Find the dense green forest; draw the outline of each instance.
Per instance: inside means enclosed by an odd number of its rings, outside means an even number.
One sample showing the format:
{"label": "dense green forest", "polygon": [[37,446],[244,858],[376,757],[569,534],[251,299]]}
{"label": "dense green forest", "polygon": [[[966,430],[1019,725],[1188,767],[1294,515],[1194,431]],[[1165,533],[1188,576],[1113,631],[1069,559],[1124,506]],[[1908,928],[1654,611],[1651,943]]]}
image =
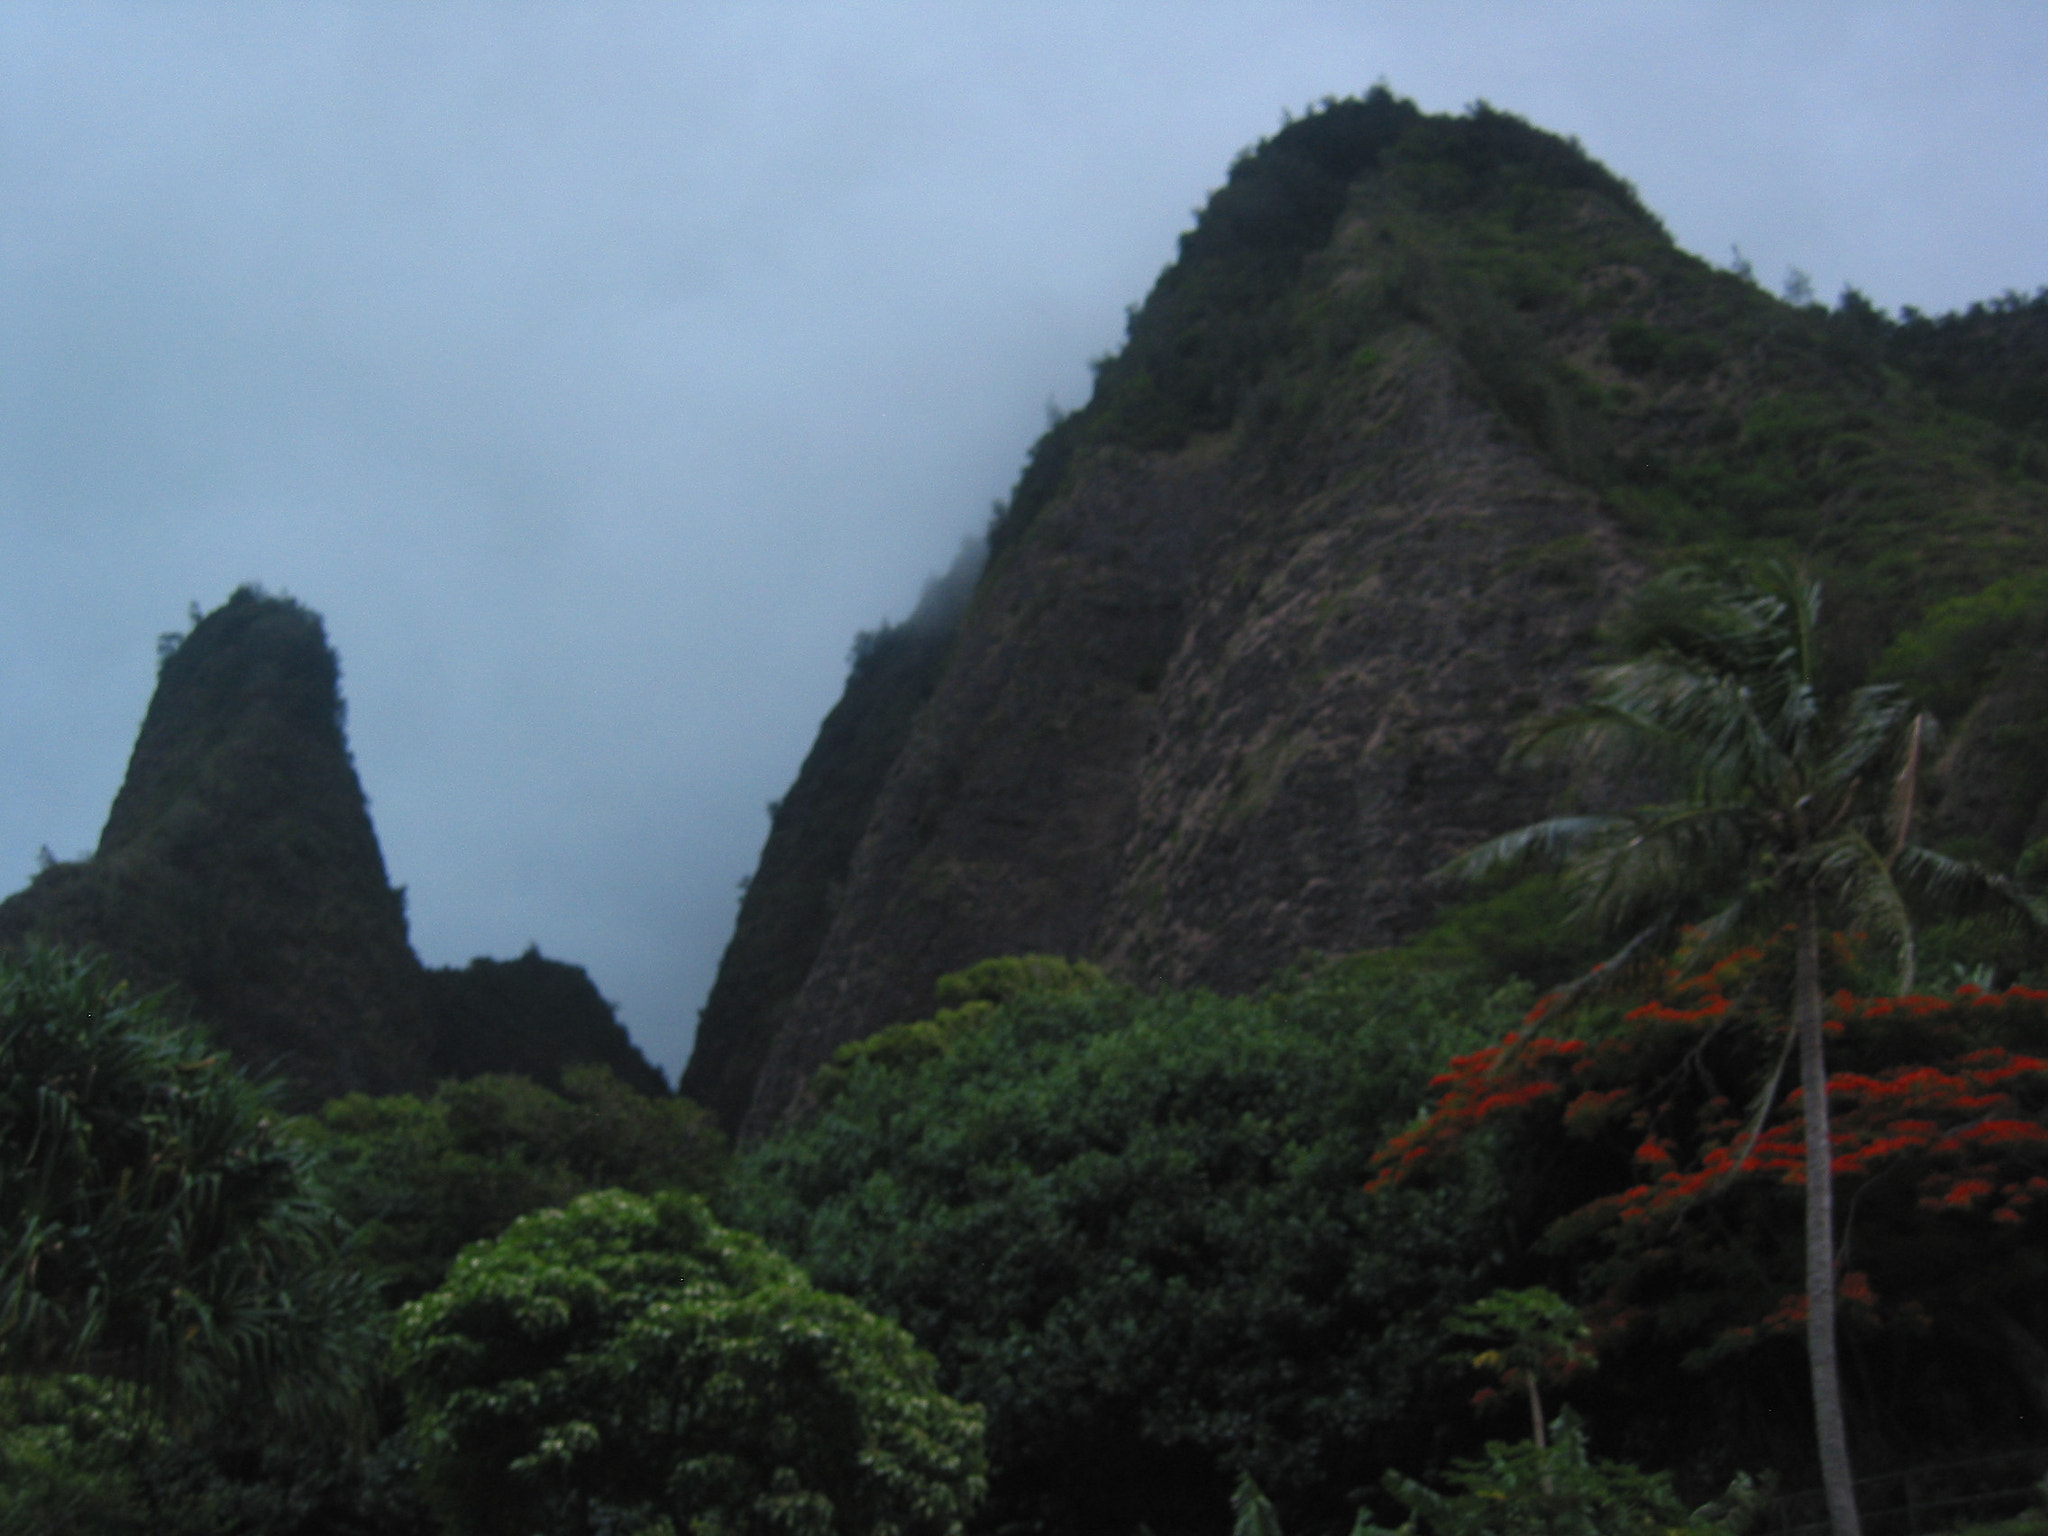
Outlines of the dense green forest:
{"label": "dense green forest", "polygon": [[[1700,976],[1666,969],[1576,1004],[1500,976],[1474,942],[1504,906],[1483,895],[1414,947],[1309,965],[1258,997],[1140,993],[1072,961],[992,961],[947,981],[934,1014],[843,1051],[803,1125],[729,1160],[703,1112],[582,1068],[556,1094],[517,1077],[449,1083],[428,1099],[352,1097],[286,1122],[214,1052],[77,962],[40,952],[0,974],[11,1079],[4,1195],[33,1217],[34,1243],[7,1259],[9,1377],[0,1530],[682,1530],[684,1513],[731,1510],[718,1529],[787,1530],[786,1501],[811,1501],[802,1529],[1224,1530],[1245,1477],[1293,1531],[1399,1522],[1393,1470],[1438,1490],[1526,1485],[1526,1413],[1454,1334],[1459,1310],[1521,1286],[1554,1291],[1589,1328],[1598,1368],[1549,1389],[1570,1497],[1616,1508],[1589,1529],[1642,1530],[1643,1509],[1703,1507],[1742,1473],[1811,1483],[1799,1335],[1795,1100],[1781,1094],[1737,1188],[1703,1197],[1698,1170],[1724,1163],[1783,1032],[1784,945],[1740,949]],[[2030,1450],[2048,1395],[2040,1354],[2048,1068],[2048,974],[1888,998],[1885,963],[1841,937],[1828,952],[1843,1190],[1856,1212],[1844,1316],[1857,1447],[1878,1466]],[[1675,1479],[1622,1498],[1629,1464]],[[210,1232],[163,1265],[163,1231]],[[45,1086],[63,1098],[63,1126],[30,1101]],[[892,1445],[880,1486],[859,1472]]]}
{"label": "dense green forest", "polygon": [[[1089,465],[1229,441],[1290,494],[1342,478],[1341,416],[1378,419],[1404,371],[1441,364],[1519,446],[1612,511],[1635,584],[1574,648],[1557,709],[1528,707],[1505,777],[1551,765],[1557,803],[1415,882],[1423,921],[1396,944],[1298,956],[1253,987],[1158,985],[1073,954],[1003,954],[947,973],[892,1025],[832,1049],[787,1116],[735,1148],[727,1134],[846,898],[873,805],[953,658],[973,568],[914,619],[857,643],[846,695],[775,821],[683,1098],[644,1070],[584,974],[533,955],[418,978],[342,746],[333,659],[309,614],[250,595],[166,651],[167,705],[243,687],[212,661],[266,625],[300,658],[256,690],[325,753],[320,788],[429,1049],[397,1079],[341,1071],[358,1041],[318,1038],[337,1096],[277,1076],[185,990],[147,994],[120,961],[25,933],[0,961],[0,1532],[903,1536],[962,1532],[1708,1536],[1849,1524],[1822,1504],[1831,1380],[1870,1536],[1999,1519],[2010,1536],[2047,1530],[2048,1338],[2048,293],[1938,318],[1779,300],[1675,250],[1628,187],[1569,144],[1489,108],[1433,119],[1383,90],[1310,113],[1237,162],[1078,411],[1050,426],[990,531],[991,572],[1017,564]],[[38,899],[74,914],[121,896],[122,849],[176,834],[186,790],[248,766],[159,721],[94,871],[58,872]],[[1592,544],[1572,536],[1514,557],[1556,603],[1585,601]],[[1331,280],[1347,219],[1371,249]]]}

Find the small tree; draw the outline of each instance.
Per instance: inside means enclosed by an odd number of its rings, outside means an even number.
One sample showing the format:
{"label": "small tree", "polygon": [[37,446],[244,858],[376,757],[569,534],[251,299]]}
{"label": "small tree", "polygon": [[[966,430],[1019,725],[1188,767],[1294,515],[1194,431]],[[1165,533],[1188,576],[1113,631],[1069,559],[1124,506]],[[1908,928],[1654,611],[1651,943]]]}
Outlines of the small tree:
{"label": "small tree", "polygon": [[[1576,1309],[1548,1289],[1539,1287],[1522,1290],[1501,1290],[1463,1308],[1448,1321],[1450,1334],[1478,1341],[1488,1346],[1468,1358],[1472,1367],[1494,1374],[1507,1390],[1525,1395],[1530,1414],[1532,1442],[1540,1449],[1546,1446],[1545,1423],[1540,1384],[1556,1385],[1597,1365],[1589,1329]],[[1475,1400],[1482,1405],[1496,1395],[1488,1388]]]}
{"label": "small tree", "polygon": [[753,1238],[718,1226],[698,1198],[673,1193],[640,1198],[614,1189],[519,1219],[498,1240],[465,1251],[442,1288],[403,1309],[397,1355],[411,1395],[427,1484],[457,1531],[580,1533],[597,1528],[745,1536],[943,1536],[958,1531],[984,1490],[981,1415],[938,1392],[932,1363],[901,1329],[809,1284],[800,1270]]}

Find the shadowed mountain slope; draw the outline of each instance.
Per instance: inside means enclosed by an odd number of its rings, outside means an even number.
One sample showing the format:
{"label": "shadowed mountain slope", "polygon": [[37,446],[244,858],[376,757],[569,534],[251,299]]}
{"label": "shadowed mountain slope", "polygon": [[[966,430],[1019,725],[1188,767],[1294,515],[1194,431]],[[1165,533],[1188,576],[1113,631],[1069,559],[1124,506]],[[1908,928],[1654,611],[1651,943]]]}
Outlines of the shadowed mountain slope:
{"label": "shadowed mountain slope", "polygon": [[532,947],[515,960],[474,959],[464,968],[429,969],[423,974],[425,1004],[432,1031],[428,1065],[435,1078],[466,1077],[487,1073],[523,1075],[559,1094],[564,1067],[582,1062],[607,1065],[626,1086],[649,1096],[664,1097],[669,1089],[660,1072],[642,1056],[586,972],[578,966],[544,958]]}
{"label": "shadowed mountain slope", "polygon": [[494,971],[423,972],[409,944],[402,892],[391,887],[346,742],[338,663],[317,616],[293,601],[244,587],[184,636],[166,636],[157,687],[96,851],[89,859],[48,866],[26,888],[0,904],[0,945],[36,938],[99,950],[135,985],[169,991],[247,1066],[284,1076],[300,1106],[353,1090],[383,1093],[425,1089],[438,1077],[508,1070],[555,1076],[566,1061],[599,1060],[649,1092],[660,1082],[579,970],[532,956]]}
{"label": "shadowed mountain slope", "polygon": [[[1423,876],[1457,850],[1593,788],[1500,768],[1515,722],[1570,697],[1614,600],[1661,564],[1793,550],[1828,582],[1837,669],[1862,675],[1936,605],[2048,562],[2048,483],[2032,401],[2036,316],[2017,302],[1958,326],[1889,322],[1861,304],[1796,307],[1678,250],[1625,184],[1569,143],[1491,109],[1433,118],[1378,90],[1295,122],[1237,163],[1097,376],[1093,399],[1039,441],[991,535],[992,561],[911,718],[899,693],[884,710],[858,668],[791,794],[838,784],[833,840],[771,837],[713,997],[742,966],[781,977],[759,1005],[706,1012],[697,1051],[720,1068],[707,1103],[754,1135],[773,1126],[835,1047],[928,1010],[934,977],[993,954],[1035,951],[1089,958],[1140,984],[1251,989],[1307,952],[1381,947],[1414,934],[1438,909]],[[841,862],[828,922],[783,941],[759,917]],[[2004,360],[1981,400],[1955,381],[1983,354]],[[2033,813],[2005,808],[2006,843]]]}

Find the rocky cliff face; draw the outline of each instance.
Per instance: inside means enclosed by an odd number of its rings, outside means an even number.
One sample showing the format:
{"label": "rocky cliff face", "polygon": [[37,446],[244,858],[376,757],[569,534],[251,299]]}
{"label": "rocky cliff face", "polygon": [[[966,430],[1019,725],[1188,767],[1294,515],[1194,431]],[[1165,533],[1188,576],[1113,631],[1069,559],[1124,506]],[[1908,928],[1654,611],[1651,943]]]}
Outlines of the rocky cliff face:
{"label": "rocky cliff face", "polygon": [[564,1061],[601,1060],[639,1087],[662,1091],[659,1074],[640,1057],[581,971],[532,956],[496,972],[424,973],[409,945],[402,892],[391,888],[346,742],[337,661],[318,617],[295,602],[243,588],[183,637],[168,637],[157,688],[95,854],[82,862],[53,864],[0,906],[0,945],[36,938],[99,950],[139,987],[164,988],[247,1066],[282,1075],[302,1108],[347,1091],[396,1092],[428,1088],[436,1078],[494,1071],[558,1071]]}
{"label": "rocky cliff face", "polygon": [[776,806],[760,864],[743,896],[736,930],[702,1012],[696,1044],[679,1090],[719,1114],[728,1131],[736,1128],[749,1102],[773,1037],[800,989],[843,901],[851,863],[879,793],[950,653],[957,612],[942,610],[875,634],[857,652],[843,699],[827,716],[794,786]]}
{"label": "rocky cliff face", "polygon": [[1423,876],[1453,852],[1591,788],[1501,771],[1516,721],[1568,697],[1616,597],[1661,562],[1792,546],[1822,572],[1834,596],[1840,668],[1861,673],[1929,603],[2048,559],[2048,491],[2017,426],[1960,410],[1915,379],[1861,312],[1793,308],[1676,250],[1625,186],[1570,145],[1495,112],[1432,119],[1378,92],[1296,123],[1238,164],[1098,377],[1094,399],[1042,439],[991,539],[995,555],[920,704],[873,729],[858,786],[833,743],[862,730],[867,685],[858,670],[790,797],[873,786],[850,842],[772,841],[747,900],[771,908],[798,869],[832,887],[810,930],[776,943],[745,907],[719,985],[772,950],[782,979],[705,1016],[685,1087],[754,1135],[772,1127],[836,1046],[928,1010],[934,977],[992,954],[1042,951],[1089,958],[1138,983],[1251,988],[1304,953],[1380,947],[1414,934],[1437,908]]}
{"label": "rocky cliff face", "polygon": [[753,1105],[759,1129],[835,1046],[927,1010],[934,977],[998,952],[1043,952],[1092,958],[1141,983],[1248,988],[1309,950],[1346,951],[1393,943],[1426,921],[1434,906],[1422,878],[1463,845],[1541,812],[1552,786],[1496,772],[1517,715],[1559,701],[1604,606],[1637,572],[1592,498],[1551,473],[1456,382],[1449,356],[1417,334],[1393,390],[1364,422],[1342,481],[1309,489],[1204,446],[1174,454],[1106,451],[1039,517],[981,589],[943,678],[883,784],[849,873],[847,898],[773,1044]]}

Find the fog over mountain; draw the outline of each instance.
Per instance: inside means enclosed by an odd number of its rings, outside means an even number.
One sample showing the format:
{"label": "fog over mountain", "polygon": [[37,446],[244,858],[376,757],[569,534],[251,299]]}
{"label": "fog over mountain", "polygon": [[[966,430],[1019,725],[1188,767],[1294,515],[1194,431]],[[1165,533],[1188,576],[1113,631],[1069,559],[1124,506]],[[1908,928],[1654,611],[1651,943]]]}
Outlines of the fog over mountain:
{"label": "fog over mountain", "polygon": [[2048,14],[2006,5],[1165,5],[1092,6],[9,6],[0,17],[0,893],[27,880],[41,846],[67,857],[95,844],[153,685],[156,637],[253,580],[318,609],[343,663],[350,738],[393,880],[409,887],[413,942],[430,965],[540,948],[588,967],[649,1055],[676,1072],[768,820],[840,684],[854,634],[908,610],[1009,487],[1050,403],[1071,408],[1231,155],[1310,102],[1385,80],[1433,112],[1481,98],[1584,142],[1693,250],[1726,263],[1738,248],[1771,287],[1797,269],[1824,300],[1852,282],[1881,306],[1939,311],[2048,281]]}

